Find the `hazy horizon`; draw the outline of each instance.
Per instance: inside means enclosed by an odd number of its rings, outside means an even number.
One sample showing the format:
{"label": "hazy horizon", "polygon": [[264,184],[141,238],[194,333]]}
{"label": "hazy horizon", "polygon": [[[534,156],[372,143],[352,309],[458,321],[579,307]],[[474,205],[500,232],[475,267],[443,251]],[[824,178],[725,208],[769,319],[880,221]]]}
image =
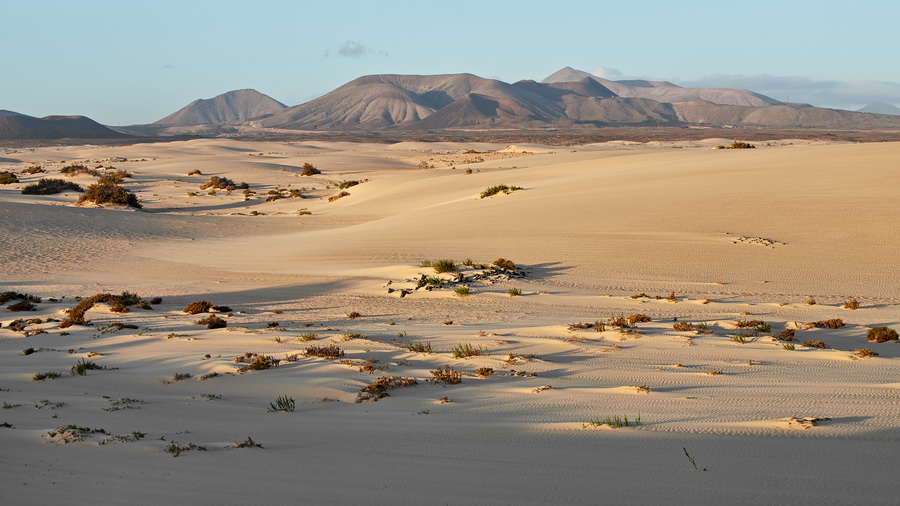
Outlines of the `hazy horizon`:
{"label": "hazy horizon", "polygon": [[283,1],[261,1],[250,6],[236,1],[136,4],[94,0],[74,3],[55,0],[7,6],[7,13],[18,22],[4,29],[0,40],[17,50],[6,63],[6,78],[0,86],[0,108],[39,117],[52,114],[83,115],[108,125],[152,123],[195,100],[249,87],[291,106],[316,98],[351,80],[366,74],[444,74],[465,72],[510,82],[526,79],[540,80],[567,65],[608,78],[667,80],[682,86],[746,88],[779,100],[853,110],[877,101],[900,105],[900,69],[887,64],[900,40],[893,24],[900,14],[900,6],[862,0],[851,10],[836,2],[758,2],[753,8],[702,1],[679,7],[668,2],[648,2],[638,11],[617,3],[575,2],[560,8],[537,2],[455,3],[452,8],[423,9],[420,4],[401,0],[386,5],[363,2],[306,6]]}

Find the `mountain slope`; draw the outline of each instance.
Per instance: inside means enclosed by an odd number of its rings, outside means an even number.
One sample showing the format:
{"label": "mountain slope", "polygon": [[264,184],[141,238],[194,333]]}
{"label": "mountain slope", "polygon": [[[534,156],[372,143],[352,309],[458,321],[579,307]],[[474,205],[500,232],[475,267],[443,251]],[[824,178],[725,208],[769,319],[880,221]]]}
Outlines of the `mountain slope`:
{"label": "mountain slope", "polygon": [[857,110],[857,112],[872,113],[879,114],[900,115],[900,108],[894,105],[887,103],[879,102],[875,102]]}
{"label": "mountain slope", "polygon": [[665,81],[628,80],[616,81],[605,79],[583,71],[566,67],[545,78],[542,82],[546,83],[565,82],[590,78],[595,80],[612,91],[618,96],[630,98],[646,98],[665,103],[687,102],[701,100],[722,105],[755,106],[762,106],[778,102],[774,99],[748,90],[721,88],[684,88]]}
{"label": "mountain slope", "polygon": [[114,131],[84,116],[49,116],[41,119],[15,113],[13,114],[0,114],[0,139],[60,139],[67,138],[90,139],[105,139],[126,138],[130,136]]}
{"label": "mountain slope", "polygon": [[251,89],[244,89],[225,93],[209,99],[202,99],[196,100],[174,113],[153,123],[154,125],[183,126],[224,123],[247,120],[277,113],[288,107],[266,95]]}

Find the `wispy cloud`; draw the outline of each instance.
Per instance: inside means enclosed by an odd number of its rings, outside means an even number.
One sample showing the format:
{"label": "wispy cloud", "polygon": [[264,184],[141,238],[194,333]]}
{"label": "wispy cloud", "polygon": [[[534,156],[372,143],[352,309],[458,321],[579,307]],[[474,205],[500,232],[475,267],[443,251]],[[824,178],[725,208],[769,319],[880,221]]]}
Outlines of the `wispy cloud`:
{"label": "wispy cloud", "polygon": [[177,67],[173,64],[165,64],[161,66],[163,67],[161,68],[166,69],[173,69]]}
{"label": "wispy cloud", "polygon": [[[358,41],[350,40],[346,40],[334,49],[334,52],[337,56],[345,58],[361,58],[376,55],[387,56],[387,53],[383,51],[377,51],[370,48]],[[332,50],[330,49],[325,51],[325,56],[328,57],[332,55]]]}
{"label": "wispy cloud", "polygon": [[744,75],[713,74],[697,80],[676,83],[683,86],[703,87],[745,88],[784,101],[809,103],[815,106],[848,109],[857,109],[873,102],[900,104],[900,83],[882,81],[864,80],[843,81],[817,80],[796,76],[775,76],[767,74]]}

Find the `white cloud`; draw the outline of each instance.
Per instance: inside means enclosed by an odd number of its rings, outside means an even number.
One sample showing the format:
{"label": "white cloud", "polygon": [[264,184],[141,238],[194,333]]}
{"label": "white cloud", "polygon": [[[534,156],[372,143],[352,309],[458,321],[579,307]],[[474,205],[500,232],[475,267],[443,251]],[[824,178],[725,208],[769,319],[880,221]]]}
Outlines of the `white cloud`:
{"label": "white cloud", "polygon": [[[338,56],[346,58],[361,58],[373,55],[378,55],[387,56],[387,53],[383,51],[375,51],[358,41],[351,40],[347,40],[342,43],[334,50],[337,55]],[[325,51],[325,56],[330,57],[332,50],[330,49]]]}

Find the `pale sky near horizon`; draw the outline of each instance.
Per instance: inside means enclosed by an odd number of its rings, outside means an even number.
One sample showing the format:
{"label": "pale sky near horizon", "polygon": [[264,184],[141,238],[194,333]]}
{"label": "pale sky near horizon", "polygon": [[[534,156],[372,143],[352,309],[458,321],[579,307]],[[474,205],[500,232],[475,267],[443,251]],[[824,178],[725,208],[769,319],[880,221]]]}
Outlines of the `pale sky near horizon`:
{"label": "pale sky near horizon", "polygon": [[158,0],[150,2],[111,0],[0,0],[4,20],[0,41],[4,53],[0,67],[0,108],[39,117],[54,114],[81,114],[108,125],[152,123],[191,102],[241,88],[253,88],[291,106],[306,102],[364,74],[441,74],[465,72],[509,82],[542,79],[566,65],[613,79],[641,78],[671,81],[682,86],[743,87],[775,98],[825,107],[855,109],[876,101],[900,105],[900,2],[861,0],[853,2],[792,0],[747,2],[697,1],[532,1],[309,1]]}

